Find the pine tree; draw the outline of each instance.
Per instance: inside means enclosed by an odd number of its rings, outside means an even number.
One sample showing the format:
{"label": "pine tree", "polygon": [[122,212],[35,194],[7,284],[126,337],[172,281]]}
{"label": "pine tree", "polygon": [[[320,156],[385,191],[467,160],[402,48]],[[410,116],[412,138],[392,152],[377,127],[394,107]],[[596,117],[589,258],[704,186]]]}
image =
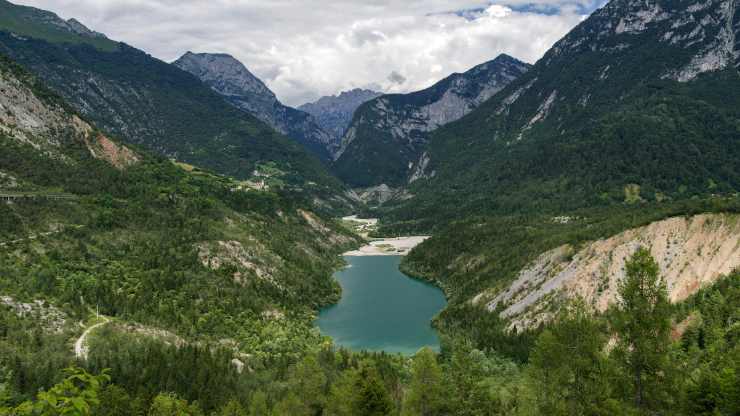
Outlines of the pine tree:
{"label": "pine tree", "polygon": [[225,405],[216,413],[212,416],[247,416],[246,412],[239,402],[231,400]]}
{"label": "pine tree", "polygon": [[615,354],[628,380],[634,406],[640,411],[646,413],[660,410],[665,411],[671,402],[669,390],[671,384],[669,355],[670,339],[670,306],[665,285],[659,275],[659,267],[647,249],[639,248],[626,264],[626,278],[620,283],[618,309],[614,321],[614,326],[619,338]]}
{"label": "pine tree", "polygon": [[263,392],[258,390],[252,395],[249,407],[249,416],[268,416],[269,413],[266,394]]}
{"label": "pine tree", "polygon": [[444,394],[443,377],[441,369],[438,364],[434,352],[428,348],[423,348],[414,357],[411,370],[412,374],[412,379],[404,401],[402,414],[405,416],[431,416],[444,414]]}
{"label": "pine tree", "polygon": [[383,416],[391,414],[393,410],[393,404],[386,388],[374,365],[367,363],[363,363],[356,381],[356,390],[353,408],[353,414],[359,416]]}
{"label": "pine tree", "polygon": [[545,330],[538,338],[532,353],[528,370],[528,377],[534,398],[534,404],[540,414],[557,415],[596,414],[608,414],[613,413],[614,402],[610,400],[609,380],[610,376],[607,358],[602,351],[606,340],[605,334],[601,326],[586,310],[582,302],[578,302],[561,312],[555,325],[550,329]]}

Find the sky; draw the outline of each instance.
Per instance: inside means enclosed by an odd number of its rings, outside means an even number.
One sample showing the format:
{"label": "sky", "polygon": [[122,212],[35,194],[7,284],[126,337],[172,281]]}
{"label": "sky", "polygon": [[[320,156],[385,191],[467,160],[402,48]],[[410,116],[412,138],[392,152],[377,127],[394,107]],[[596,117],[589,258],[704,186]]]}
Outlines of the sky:
{"label": "sky", "polygon": [[406,0],[10,0],[17,3],[53,11],[65,19],[74,17],[90,28],[103,33],[112,39],[125,42],[169,63],[188,51],[228,53],[241,61],[273,90],[283,103],[294,106],[353,88],[369,88],[383,92],[400,93],[423,89],[454,72],[461,72],[505,53],[532,64],[558,40],[604,2],[599,0]]}

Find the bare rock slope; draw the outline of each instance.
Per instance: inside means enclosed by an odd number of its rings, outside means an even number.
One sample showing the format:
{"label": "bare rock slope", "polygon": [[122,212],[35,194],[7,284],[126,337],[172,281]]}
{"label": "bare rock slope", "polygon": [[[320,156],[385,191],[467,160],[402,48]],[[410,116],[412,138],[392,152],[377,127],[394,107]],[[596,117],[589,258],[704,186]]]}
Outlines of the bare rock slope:
{"label": "bare rock slope", "polygon": [[641,246],[648,248],[658,263],[671,300],[675,302],[686,298],[708,284],[740,267],[740,215],[707,214],[689,218],[675,217],[623,232],[610,238],[593,242],[578,250],[571,246],[565,245],[544,253],[520,273],[517,279],[505,290],[499,293],[483,292],[473,299],[474,304],[485,304],[490,311],[499,311],[500,316],[511,320],[511,327],[531,327],[551,318],[561,305],[579,296],[596,311],[600,312],[616,301],[619,283],[625,276],[625,261]]}

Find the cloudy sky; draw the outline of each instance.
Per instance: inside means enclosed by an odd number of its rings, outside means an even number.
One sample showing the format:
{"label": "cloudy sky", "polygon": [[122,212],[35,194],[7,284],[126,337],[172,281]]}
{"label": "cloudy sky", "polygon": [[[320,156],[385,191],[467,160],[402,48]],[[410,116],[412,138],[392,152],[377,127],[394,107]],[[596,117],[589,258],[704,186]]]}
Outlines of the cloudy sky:
{"label": "cloudy sky", "polygon": [[65,18],[75,17],[92,29],[134,46],[168,62],[187,52],[227,52],[240,60],[272,89],[285,104],[296,105],[358,86],[388,92],[408,92],[426,87],[453,72],[462,72],[503,52],[533,64],[555,42],[605,1],[603,0],[399,0],[10,0],[53,11]]}

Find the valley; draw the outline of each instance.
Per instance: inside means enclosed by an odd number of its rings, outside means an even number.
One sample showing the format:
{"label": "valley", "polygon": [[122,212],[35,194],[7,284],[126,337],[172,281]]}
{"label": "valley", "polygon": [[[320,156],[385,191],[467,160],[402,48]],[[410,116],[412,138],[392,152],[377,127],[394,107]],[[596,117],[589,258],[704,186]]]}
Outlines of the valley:
{"label": "valley", "polygon": [[[530,65],[508,53],[522,46],[479,24],[490,18],[504,31],[509,18],[555,19],[571,9],[500,6],[424,13],[408,8],[392,27],[425,21],[441,32],[450,24],[466,36],[453,42],[455,53],[430,69],[391,49],[415,34],[410,30],[394,38],[372,28],[384,19],[351,20],[352,12],[381,12],[392,5],[357,8],[336,4],[351,24],[351,34],[328,32],[342,47],[321,49],[320,59],[310,60],[298,46],[288,60],[272,43],[223,35],[262,21],[259,13],[235,13],[252,4],[203,5],[205,10],[238,14],[243,23],[205,30],[199,21],[167,49],[168,62],[142,44],[139,49],[49,11],[0,0],[0,415],[149,416],[737,415],[740,411],[740,40],[740,5],[730,0],[612,0],[600,7],[578,6],[579,19],[561,39],[546,44]],[[374,66],[317,73],[316,68],[350,50],[404,64],[365,83]],[[287,25],[286,8],[265,4],[272,25]],[[298,22],[318,18],[300,2],[287,2],[304,12]],[[315,33],[309,25],[300,25],[300,46]],[[525,39],[534,28],[522,26],[516,37]],[[415,47],[444,46],[425,39]],[[468,64],[483,49],[487,58]]]}

